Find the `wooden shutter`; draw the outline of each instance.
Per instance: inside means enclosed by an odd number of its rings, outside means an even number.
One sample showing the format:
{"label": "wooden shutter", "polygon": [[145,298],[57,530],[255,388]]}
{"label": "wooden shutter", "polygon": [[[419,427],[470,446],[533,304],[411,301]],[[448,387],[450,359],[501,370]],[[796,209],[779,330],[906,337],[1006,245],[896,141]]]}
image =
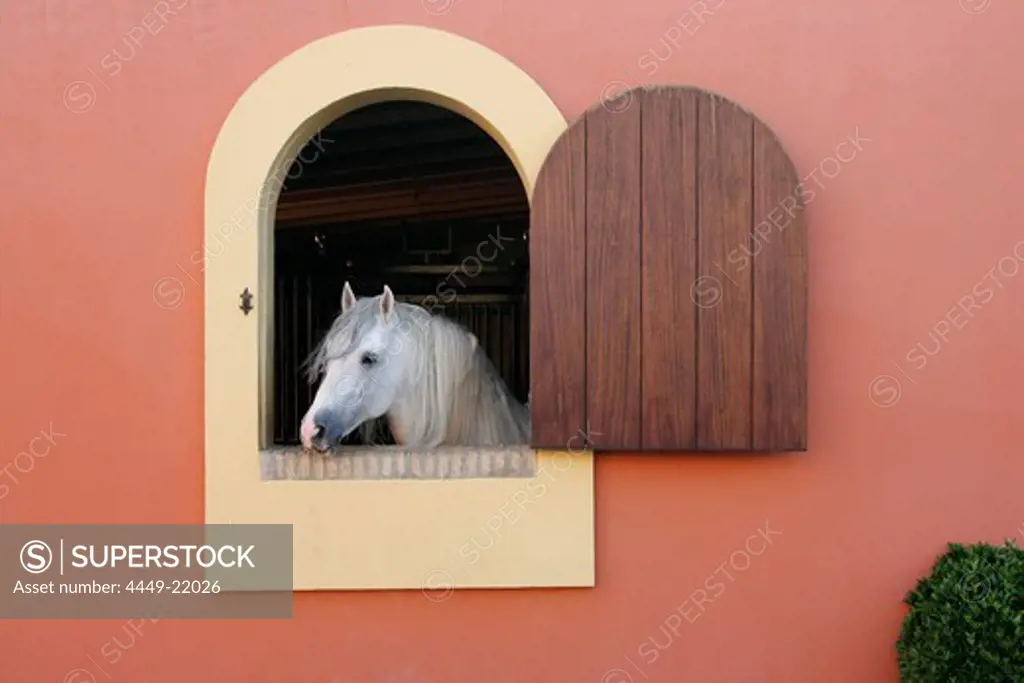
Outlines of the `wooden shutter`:
{"label": "wooden shutter", "polygon": [[719,96],[684,86],[632,90],[610,106],[595,106],[578,119],[555,144],[541,172],[533,201],[531,220],[531,400],[534,447],[561,448],[585,432],[597,450],[654,451],[781,451],[806,449],[807,323],[806,231],[799,178],[776,137],[752,115]]}
{"label": "wooden shutter", "polygon": [[535,448],[561,449],[582,447],[579,431],[585,424],[586,329],[585,324],[585,228],[585,125],[575,125],[566,130],[553,147],[540,172],[531,204],[529,245],[530,259],[529,302],[531,336],[530,357],[530,408],[532,428],[531,445]]}

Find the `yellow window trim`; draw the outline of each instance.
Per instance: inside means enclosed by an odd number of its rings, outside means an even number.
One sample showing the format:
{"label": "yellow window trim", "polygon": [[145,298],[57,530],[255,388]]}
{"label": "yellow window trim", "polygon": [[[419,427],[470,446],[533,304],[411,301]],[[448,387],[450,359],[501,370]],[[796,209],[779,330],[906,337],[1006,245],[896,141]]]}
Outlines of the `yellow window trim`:
{"label": "yellow window trim", "polygon": [[[205,393],[206,523],[293,523],[295,590],[436,588],[435,597],[456,588],[594,586],[593,453],[538,451],[538,475],[524,479],[262,481],[260,471],[260,447],[269,442],[270,374],[272,323],[273,216],[282,177],[304,142],[331,121],[359,106],[390,99],[414,99],[444,106],[472,119],[500,143],[515,165],[530,197],[546,154],[568,124],[538,83],[504,57],[477,43],[446,32],[418,26],[394,25],[356,29],[322,38],[289,55],[256,79],[234,106],[219,133],[210,156],[205,191]],[[247,286],[254,295],[252,314],[242,315],[239,296]]]}

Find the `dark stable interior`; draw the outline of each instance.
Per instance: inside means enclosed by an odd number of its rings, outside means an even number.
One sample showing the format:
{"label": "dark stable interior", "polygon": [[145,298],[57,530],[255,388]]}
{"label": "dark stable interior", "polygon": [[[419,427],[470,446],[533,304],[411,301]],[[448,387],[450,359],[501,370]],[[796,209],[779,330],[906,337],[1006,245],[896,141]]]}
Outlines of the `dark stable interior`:
{"label": "dark stable interior", "polygon": [[[371,105],[350,113],[328,125],[303,148],[284,181],[275,221],[274,404],[273,445],[297,445],[299,424],[319,386],[307,381],[304,363],[339,312],[343,283],[348,280],[358,297],[378,295],[387,283],[400,300],[424,305],[435,314],[454,318],[473,331],[512,392],[525,403],[529,381],[528,243],[529,205],[520,179],[501,147],[473,122],[448,110],[428,104],[399,101]],[[377,421],[373,444],[394,444],[384,418]],[[346,438],[346,445],[364,444],[358,431]]]}

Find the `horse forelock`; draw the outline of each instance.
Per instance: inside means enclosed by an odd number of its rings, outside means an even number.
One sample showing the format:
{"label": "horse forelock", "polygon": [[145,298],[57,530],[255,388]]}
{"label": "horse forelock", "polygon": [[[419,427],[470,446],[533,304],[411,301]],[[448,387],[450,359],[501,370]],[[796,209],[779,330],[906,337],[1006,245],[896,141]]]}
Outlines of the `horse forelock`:
{"label": "horse forelock", "polygon": [[379,304],[376,304],[376,298],[364,298],[358,300],[353,308],[336,316],[330,327],[321,340],[311,353],[306,362],[309,381],[314,382],[325,370],[327,363],[348,353],[369,330],[376,324],[379,313]]}

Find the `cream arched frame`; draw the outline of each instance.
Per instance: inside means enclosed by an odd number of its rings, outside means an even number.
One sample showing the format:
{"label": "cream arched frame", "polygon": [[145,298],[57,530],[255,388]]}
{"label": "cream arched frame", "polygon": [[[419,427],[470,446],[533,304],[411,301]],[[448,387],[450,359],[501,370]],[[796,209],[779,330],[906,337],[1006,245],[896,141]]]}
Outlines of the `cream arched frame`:
{"label": "cream arched frame", "polygon": [[[538,474],[532,479],[261,481],[258,452],[266,440],[272,319],[273,217],[282,176],[304,142],[332,120],[357,107],[389,99],[415,99],[444,106],[470,118],[494,137],[513,161],[530,197],[546,154],[567,125],[563,115],[535,81],[504,57],[477,43],[443,31],[416,26],[396,25],[357,29],[322,38],[286,57],[255,80],[234,106],[216,139],[208,166],[205,199],[205,401],[206,523],[293,523],[295,590],[439,587],[594,586],[593,454],[538,452]],[[245,316],[239,308],[239,296],[246,287],[254,294],[254,310]]]}

